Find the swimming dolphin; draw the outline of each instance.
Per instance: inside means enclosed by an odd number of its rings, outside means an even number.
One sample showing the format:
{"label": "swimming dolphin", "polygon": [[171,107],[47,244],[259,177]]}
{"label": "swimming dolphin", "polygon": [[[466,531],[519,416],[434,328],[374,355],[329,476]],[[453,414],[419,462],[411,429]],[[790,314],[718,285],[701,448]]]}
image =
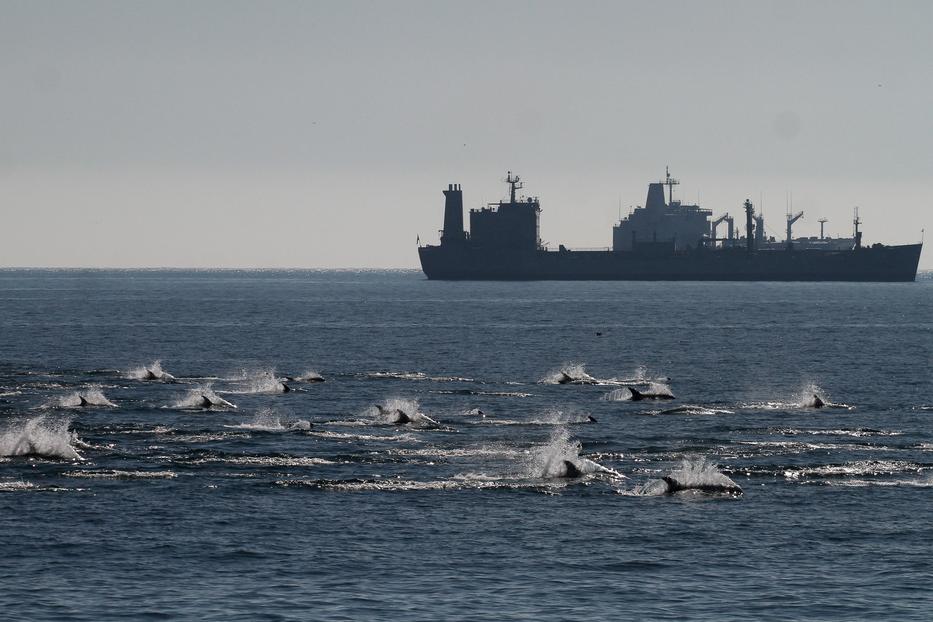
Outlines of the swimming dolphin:
{"label": "swimming dolphin", "polygon": [[674,396],[668,393],[643,393],[632,387],[627,387],[631,393],[631,401],[640,401],[648,399],[654,399],[663,400],[674,399]]}
{"label": "swimming dolphin", "polygon": [[295,382],[301,382],[314,383],[325,382],[324,378],[318,374],[314,373],[310,373],[303,376],[286,376],[284,380]]}
{"label": "swimming dolphin", "polygon": [[812,400],[807,406],[818,409],[824,407],[825,403],[817,394],[814,394]]}
{"label": "swimming dolphin", "polygon": [[697,490],[702,492],[713,493],[742,494],[743,490],[740,486],[734,483],[731,479],[725,478],[725,482],[716,484],[710,483],[698,483],[694,484],[688,483],[682,483],[670,476],[663,476],[660,481],[666,485],[666,488],[662,494],[673,494],[677,492],[688,490]]}
{"label": "swimming dolphin", "polygon": [[88,401],[84,396],[80,395],[77,397],[79,398],[79,402],[78,406],[81,407],[89,405]]}
{"label": "swimming dolphin", "polygon": [[472,408],[467,414],[471,416],[476,416],[484,418],[486,417],[486,414],[481,409],[477,408]]}
{"label": "swimming dolphin", "polygon": [[234,404],[217,396],[211,397],[205,394],[201,394],[198,404],[201,408],[208,409],[215,407],[220,407],[237,408]]}
{"label": "swimming dolphin", "polygon": [[563,459],[557,469],[553,472],[552,477],[559,478],[577,478],[582,476],[582,473],[576,465],[569,460]]}
{"label": "swimming dolphin", "polygon": [[281,390],[284,393],[290,392],[291,388],[286,384],[284,382],[280,382]]}
{"label": "swimming dolphin", "polygon": [[161,370],[157,372],[150,368],[145,368],[145,371],[142,377],[143,380],[153,381],[154,380],[158,380],[166,382],[173,382],[176,378],[170,374],[166,372]]}
{"label": "swimming dolphin", "polygon": [[557,380],[557,384],[597,384],[596,380],[585,375],[580,378],[574,378],[565,372],[561,371],[560,376]]}

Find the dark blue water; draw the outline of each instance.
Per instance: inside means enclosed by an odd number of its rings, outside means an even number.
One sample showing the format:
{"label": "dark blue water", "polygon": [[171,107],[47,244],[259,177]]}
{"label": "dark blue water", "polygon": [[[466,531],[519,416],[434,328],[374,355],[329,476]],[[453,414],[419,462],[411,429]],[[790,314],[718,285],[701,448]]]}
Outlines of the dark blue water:
{"label": "dark blue water", "polygon": [[[929,619],[933,604],[933,503],[933,279],[907,284],[617,283],[431,283],[415,272],[197,272],[1,271],[0,280],[0,609],[5,619],[58,620],[161,619],[235,620],[851,619]],[[698,483],[732,481],[745,492],[652,494],[660,476]],[[550,385],[562,368],[580,378],[581,365],[599,384]],[[630,395],[627,385],[648,393],[670,389],[674,400],[606,400]],[[175,382],[144,380],[140,369],[158,360]],[[376,405],[412,413],[413,423],[392,426]],[[293,390],[282,394],[279,379],[314,370],[326,382],[284,381]],[[201,408],[202,395],[225,399],[237,407]],[[581,468],[581,477],[556,477],[564,459]],[[815,392],[834,407],[808,408]]]}

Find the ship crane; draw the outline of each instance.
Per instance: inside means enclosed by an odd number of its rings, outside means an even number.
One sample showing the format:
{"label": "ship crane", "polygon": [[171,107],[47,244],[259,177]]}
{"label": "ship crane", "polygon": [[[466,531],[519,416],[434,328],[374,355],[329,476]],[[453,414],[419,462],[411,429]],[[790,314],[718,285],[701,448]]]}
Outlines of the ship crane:
{"label": "ship crane", "polygon": [[792,216],[788,213],[787,218],[786,243],[789,249],[792,245],[792,227],[794,223],[798,220],[803,217],[804,213],[805,212],[801,211],[796,214]]}
{"label": "ship crane", "polygon": [[733,244],[734,232],[734,217],[727,215],[724,218],[724,219],[728,226],[727,235],[728,244],[731,246]]}
{"label": "ship crane", "polygon": [[[717,228],[719,224],[726,220],[730,218],[729,214],[727,213],[717,218],[711,222],[711,240],[714,248],[717,240]],[[729,230],[731,231],[731,225]]]}

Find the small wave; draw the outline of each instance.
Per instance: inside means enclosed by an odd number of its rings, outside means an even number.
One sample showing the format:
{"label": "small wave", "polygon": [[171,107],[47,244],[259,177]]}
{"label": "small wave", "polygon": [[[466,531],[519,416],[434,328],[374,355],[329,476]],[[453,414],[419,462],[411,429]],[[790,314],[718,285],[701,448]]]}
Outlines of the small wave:
{"label": "small wave", "polygon": [[725,414],[735,414],[734,410],[711,408],[698,405],[684,405],[668,409],[662,410],[656,413],[660,415],[677,414],[696,415],[709,416]]}
{"label": "small wave", "polygon": [[903,435],[903,432],[866,428],[842,429],[809,429],[787,428],[776,428],[772,433],[791,436],[800,435],[821,435],[861,437],[868,437],[881,436],[883,437]]}
{"label": "small wave", "polygon": [[455,389],[451,390],[433,390],[429,393],[451,395],[487,396],[500,397],[509,397],[524,398],[531,397],[532,393],[500,391],[487,391],[464,389]]}
{"label": "small wave", "polygon": [[251,421],[233,425],[226,425],[223,427],[266,432],[303,431],[311,430],[312,424],[306,420],[289,421],[283,420],[281,416],[271,409],[264,409],[259,411]]}
{"label": "small wave", "polygon": [[8,457],[19,456],[36,456],[59,459],[80,461],[84,459],[74,447],[78,439],[76,434],[68,429],[70,423],[69,419],[55,418],[44,415],[9,424],[0,431],[0,456]]}
{"label": "small wave", "polygon": [[170,471],[148,471],[140,470],[132,471],[111,469],[109,470],[90,470],[70,471],[63,473],[64,476],[76,478],[99,479],[172,479],[177,477],[177,473]]}
{"label": "small wave", "polygon": [[392,454],[403,456],[416,457],[461,458],[466,457],[507,457],[516,458],[525,456],[528,450],[502,445],[482,445],[473,447],[451,448],[430,447],[426,448],[406,448],[391,450]]}
{"label": "small wave", "polygon": [[14,390],[12,391],[8,391],[0,392],[0,397],[11,397],[19,395],[23,394],[22,393],[22,392],[18,390]]}
{"label": "small wave", "polygon": [[365,374],[363,376],[373,379],[391,379],[413,381],[455,382],[476,382],[471,378],[455,376],[432,376],[423,372],[415,371],[378,371]]}
{"label": "small wave", "polygon": [[337,462],[323,458],[299,456],[275,455],[239,455],[211,456],[182,461],[178,463],[193,465],[214,464],[220,463],[228,465],[241,466],[280,467],[304,467],[337,464]]}
{"label": "small wave", "polygon": [[496,479],[485,479],[462,477],[447,480],[420,481],[397,478],[374,479],[366,480],[361,479],[341,480],[314,480],[302,479],[280,480],[275,482],[276,486],[287,488],[298,487],[324,491],[355,492],[399,492],[453,490],[528,489],[542,489],[541,483],[530,484],[525,482]]}
{"label": "small wave", "polygon": [[545,412],[525,422],[527,425],[567,425],[596,423],[596,419],[585,412],[565,412],[560,410],[552,409]]}
{"label": "small wave", "polygon": [[413,434],[405,433],[389,435],[357,434],[345,433],[326,430],[316,430],[311,432],[311,435],[322,438],[328,439],[339,440],[373,442],[396,442],[419,443],[423,441]]}
{"label": "small wave", "polygon": [[873,479],[829,480],[825,483],[832,486],[863,487],[895,487],[926,488],[933,487],[933,476],[928,476],[923,478],[884,480]]}
{"label": "small wave", "polygon": [[33,483],[21,480],[16,480],[12,481],[0,481],[0,492],[13,492],[17,491],[34,490],[38,487]]}
{"label": "small wave", "polygon": [[641,496],[656,496],[672,494],[683,492],[704,493],[713,493],[733,495],[742,494],[742,489],[730,478],[719,470],[716,464],[704,457],[683,459],[679,466],[660,479],[651,481],[633,490],[633,494]]}
{"label": "small wave", "polygon": [[858,461],[840,464],[833,464],[810,467],[801,467],[789,468],[783,471],[783,476],[788,479],[795,480],[807,478],[845,478],[855,476],[882,476],[908,472],[920,472],[925,468],[920,465],[904,461],[896,461],[874,460],[872,461]]}

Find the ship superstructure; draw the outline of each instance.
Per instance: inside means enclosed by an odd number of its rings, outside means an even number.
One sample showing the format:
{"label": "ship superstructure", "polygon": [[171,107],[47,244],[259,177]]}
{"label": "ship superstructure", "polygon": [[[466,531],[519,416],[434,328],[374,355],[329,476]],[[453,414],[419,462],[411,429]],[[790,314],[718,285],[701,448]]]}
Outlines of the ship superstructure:
{"label": "ship superstructure", "polygon": [[[568,250],[561,244],[557,251],[545,248],[541,243],[539,225],[541,209],[538,197],[518,197],[516,192],[524,187],[520,177],[509,172],[505,180],[509,187],[509,198],[469,211],[470,232],[463,228],[463,195],[459,184],[450,184],[445,192],[444,224],[439,245],[419,246],[419,254],[424,272],[431,279],[553,279],[710,280],[915,281],[922,244],[863,247],[858,213],[853,221],[855,232],[853,238],[831,238],[824,235],[822,218],[820,238],[792,238],[792,226],[803,217],[803,212],[787,215],[785,240],[766,237],[764,217],[748,199],[742,205],[738,224],[729,212],[713,219],[711,210],[675,200],[673,189],[679,182],[667,171],[663,180],[650,184],[644,206],[636,208],[613,228],[612,247],[605,250]],[[718,235],[725,224],[724,238]]]}

